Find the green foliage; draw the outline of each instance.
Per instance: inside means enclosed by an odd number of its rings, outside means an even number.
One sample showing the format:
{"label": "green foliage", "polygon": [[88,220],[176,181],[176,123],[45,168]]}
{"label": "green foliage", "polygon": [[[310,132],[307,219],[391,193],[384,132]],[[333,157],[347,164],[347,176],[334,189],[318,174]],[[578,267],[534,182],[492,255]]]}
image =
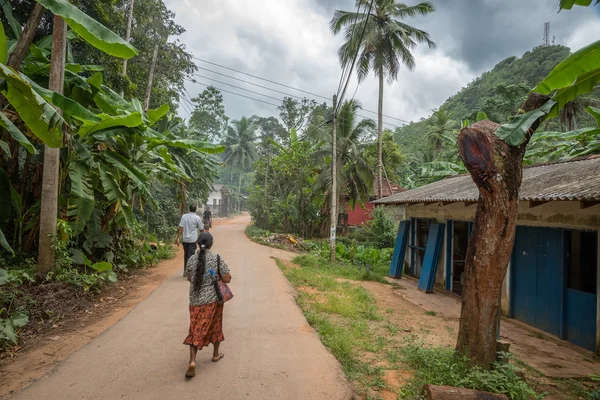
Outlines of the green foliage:
{"label": "green foliage", "polygon": [[566,9],[570,10],[573,6],[574,5],[582,6],[586,7],[591,5],[593,1],[596,6],[600,1],[598,0],[560,0],[560,9]]}
{"label": "green foliage", "polygon": [[[313,192],[313,187],[320,171],[314,161],[314,154],[318,148],[307,140],[293,142],[289,147],[277,146],[277,154],[271,160],[263,159],[256,162],[254,166],[255,171],[253,187],[248,198],[248,208],[257,227],[273,231],[295,233],[305,237],[311,237],[316,235],[326,218],[322,212],[325,197],[323,193]],[[266,191],[264,185],[265,179],[268,186]]]}
{"label": "green foliage", "polygon": [[228,123],[228,117],[226,117],[222,94],[218,90],[210,86],[191,101],[194,103],[194,109],[189,122],[190,128],[195,131],[206,137],[211,141],[216,142],[220,142],[226,130]]}
{"label": "green foliage", "polygon": [[291,132],[293,128],[297,131],[302,131],[310,119],[309,117],[312,112],[317,106],[316,101],[305,98],[301,100],[297,100],[289,97],[284,97],[282,104],[278,106],[279,114],[285,128],[286,132]]}
{"label": "green foliage", "polygon": [[29,322],[29,318],[27,314],[21,311],[16,311],[9,314],[6,309],[2,308],[0,311],[0,348],[10,344],[17,344],[18,340],[18,329],[24,327]]}
{"label": "green foliage", "polygon": [[[543,396],[538,396],[532,388],[516,374],[518,368],[506,361],[496,362],[491,372],[469,367],[468,359],[458,354],[451,348],[444,347],[430,348],[424,347],[422,343],[418,343],[414,341],[405,344],[400,350],[402,360],[415,371],[415,377],[401,390],[401,395],[407,397],[418,397],[421,389],[425,383],[436,385],[444,385],[476,389],[496,393],[505,394],[512,400],[528,400],[534,398],[543,398]],[[509,353],[502,355],[506,358],[510,358]]]}
{"label": "green foliage", "polygon": [[541,118],[543,118],[549,113],[551,108],[554,106],[555,102],[549,101],[540,108],[527,112],[516,117],[509,123],[503,125],[496,130],[495,135],[497,136],[511,146],[517,147],[525,143],[530,135],[530,129],[534,122]]}
{"label": "green foliage", "polygon": [[117,57],[126,58],[130,58],[138,54],[135,48],[114,33],[92,18],[91,18],[76,7],[63,0],[35,0],[54,14],[62,17],[70,28],[90,44],[106,53]]}
{"label": "green foliage", "polygon": [[394,220],[390,214],[386,212],[384,207],[376,207],[373,211],[373,217],[371,221],[369,221],[368,230],[369,234],[373,237],[376,244],[380,249],[387,248],[392,248],[396,237],[395,224]]}

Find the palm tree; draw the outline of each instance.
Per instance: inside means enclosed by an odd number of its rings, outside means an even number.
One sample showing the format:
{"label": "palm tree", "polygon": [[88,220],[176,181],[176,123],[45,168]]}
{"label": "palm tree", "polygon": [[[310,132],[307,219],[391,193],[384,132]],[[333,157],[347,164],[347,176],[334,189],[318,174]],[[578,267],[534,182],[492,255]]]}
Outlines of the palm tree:
{"label": "palm tree", "polygon": [[258,154],[255,143],[256,137],[257,125],[254,120],[250,118],[243,117],[239,120],[234,120],[228,127],[224,143],[227,147],[225,151],[224,163],[229,166],[240,170],[239,181],[239,186],[238,190],[241,191],[242,173],[251,169],[253,164],[258,158]]}
{"label": "palm tree", "polygon": [[[363,156],[364,150],[364,140],[375,127],[375,123],[368,119],[358,121],[357,113],[361,106],[358,100],[345,101],[341,108],[336,122],[337,126],[336,138],[337,146],[337,193],[341,197],[346,193],[353,208],[357,202],[364,202],[368,200],[373,191],[374,183],[374,174],[368,163]],[[315,183],[315,189],[319,190],[331,187],[331,168],[325,168]],[[318,155],[325,156],[330,154],[330,147],[326,146]],[[332,137],[329,137],[324,143],[329,143]]]}
{"label": "palm tree", "polygon": [[351,12],[336,10],[329,26],[335,35],[345,27],[345,37],[347,41],[339,48],[338,55],[343,66],[351,64],[358,50],[357,67],[357,75],[360,82],[364,80],[372,70],[379,79],[378,123],[378,176],[379,198],[382,194],[382,138],[383,86],[384,76],[390,82],[395,81],[402,63],[411,71],[415,66],[415,61],[411,51],[419,43],[425,43],[431,48],[435,47],[435,43],[430,40],[428,33],[406,24],[402,20],[408,17],[419,15],[425,15],[436,10],[429,1],[410,6],[390,0],[355,0],[358,11],[363,6],[364,12]]}
{"label": "palm tree", "polygon": [[427,139],[435,153],[435,157],[439,157],[443,149],[443,145],[445,141],[455,141],[448,135],[453,133],[455,122],[450,119],[450,115],[443,107],[438,110],[434,111],[430,119],[427,134]]}

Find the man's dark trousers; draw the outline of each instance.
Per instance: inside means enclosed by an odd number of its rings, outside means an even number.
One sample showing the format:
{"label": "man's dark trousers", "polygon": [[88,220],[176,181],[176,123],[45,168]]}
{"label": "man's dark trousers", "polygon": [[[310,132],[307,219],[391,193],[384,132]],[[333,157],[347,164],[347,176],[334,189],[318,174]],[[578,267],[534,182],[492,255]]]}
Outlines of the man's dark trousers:
{"label": "man's dark trousers", "polygon": [[184,251],[184,273],[185,275],[187,263],[189,259],[195,252],[197,247],[197,243],[196,242],[190,243],[182,242],[183,247]]}

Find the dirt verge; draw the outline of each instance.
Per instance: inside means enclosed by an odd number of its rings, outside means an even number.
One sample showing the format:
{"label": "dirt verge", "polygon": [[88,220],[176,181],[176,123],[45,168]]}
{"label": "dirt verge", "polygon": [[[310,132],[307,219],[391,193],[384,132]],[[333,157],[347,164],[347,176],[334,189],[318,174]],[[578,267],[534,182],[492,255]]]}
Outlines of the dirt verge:
{"label": "dirt verge", "polygon": [[50,330],[38,336],[26,336],[24,345],[11,358],[2,360],[0,364],[0,398],[5,398],[27,387],[34,381],[48,374],[57,363],[65,359],[88,343],[122,318],[133,308],[142,301],[159,286],[162,281],[182,267],[183,252],[179,251],[174,259],[162,261],[155,267],[140,271],[106,290],[100,296],[86,300],[81,308],[73,306],[74,315],[53,326]]}

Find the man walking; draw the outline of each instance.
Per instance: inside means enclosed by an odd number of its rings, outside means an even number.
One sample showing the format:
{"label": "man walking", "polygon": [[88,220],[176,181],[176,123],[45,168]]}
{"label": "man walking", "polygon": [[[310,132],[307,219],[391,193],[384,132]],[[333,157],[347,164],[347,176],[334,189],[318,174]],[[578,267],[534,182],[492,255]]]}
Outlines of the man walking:
{"label": "man walking", "polygon": [[199,233],[204,230],[204,226],[200,217],[196,214],[197,206],[193,203],[189,208],[189,213],[183,215],[180,221],[176,244],[179,246],[180,242],[180,238],[184,251],[184,277],[186,274],[186,266],[189,259],[196,251],[197,241]]}
{"label": "man walking", "polygon": [[212,214],[209,207],[207,206],[203,214],[203,223],[206,229],[211,228],[212,228]]}

